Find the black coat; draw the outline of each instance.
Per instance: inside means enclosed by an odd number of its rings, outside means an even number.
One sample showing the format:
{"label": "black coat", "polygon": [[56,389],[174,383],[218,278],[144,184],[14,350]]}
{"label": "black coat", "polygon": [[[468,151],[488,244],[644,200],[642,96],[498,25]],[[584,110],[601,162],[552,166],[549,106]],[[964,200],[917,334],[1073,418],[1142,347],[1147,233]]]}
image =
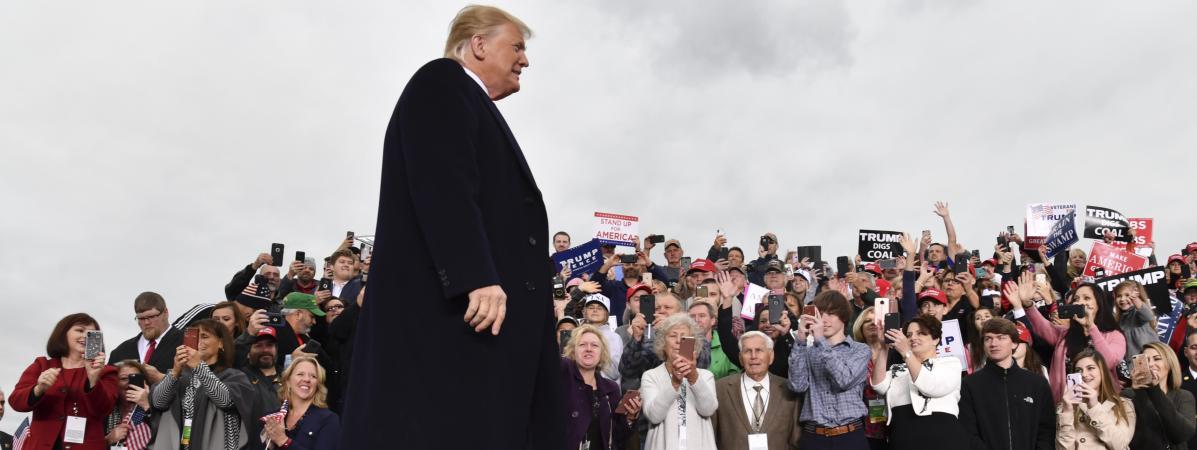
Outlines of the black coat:
{"label": "black coat", "polygon": [[976,450],[993,449],[1028,450],[1032,449],[1051,450],[1055,448],[1056,415],[1054,402],[1048,382],[1041,374],[1029,372],[1014,365],[1007,369],[989,361],[982,369],[962,379],[959,409],[959,421],[970,442],[969,448]]}
{"label": "black coat", "polygon": [[[392,448],[416,449],[449,448],[562,449],[565,425],[552,303],[550,241],[545,205],[519,147],[495,105],[456,61],[438,58],[419,69],[406,86],[388,126],[384,147],[380,200],[370,281],[359,319],[345,405],[341,449]],[[506,319],[498,336],[475,332],[463,320],[470,291],[496,283],[506,292]]]}
{"label": "black coat", "polygon": [[[1197,379],[1193,378],[1189,369],[1190,366],[1187,361],[1181,361],[1182,373],[1182,388],[1197,398]],[[1188,446],[1190,450],[1197,450],[1197,432],[1188,440]]]}
{"label": "black coat", "polygon": [[[154,367],[161,373],[168,373],[173,367],[176,348],[182,344],[182,332],[171,325],[156,346],[148,364]],[[108,364],[113,365],[124,360],[134,360],[145,363],[141,358],[138,348],[138,342],[142,335],[139,334],[123,342],[110,352]]]}

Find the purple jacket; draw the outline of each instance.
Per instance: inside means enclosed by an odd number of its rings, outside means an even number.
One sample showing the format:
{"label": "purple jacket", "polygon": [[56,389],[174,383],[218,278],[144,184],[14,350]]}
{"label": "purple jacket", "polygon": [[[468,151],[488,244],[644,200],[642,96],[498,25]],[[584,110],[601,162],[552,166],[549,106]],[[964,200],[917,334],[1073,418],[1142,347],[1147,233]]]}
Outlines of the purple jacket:
{"label": "purple jacket", "polygon": [[[567,449],[578,448],[585,436],[590,423],[593,409],[591,389],[585,382],[575,362],[568,358],[562,357],[560,361],[567,418]],[[596,380],[598,387],[598,397],[600,404],[598,408],[598,420],[601,438],[601,443],[592,443],[591,449],[619,450],[631,430],[624,414],[613,413],[621,398],[619,383],[602,377],[596,370]]]}

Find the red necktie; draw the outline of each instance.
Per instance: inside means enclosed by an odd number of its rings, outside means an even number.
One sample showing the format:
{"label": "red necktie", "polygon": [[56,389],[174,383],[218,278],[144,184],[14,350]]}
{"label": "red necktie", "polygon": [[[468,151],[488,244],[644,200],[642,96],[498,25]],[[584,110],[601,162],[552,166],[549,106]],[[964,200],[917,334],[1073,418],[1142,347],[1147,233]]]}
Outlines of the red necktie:
{"label": "red necktie", "polygon": [[149,340],[149,344],[142,362],[148,364],[152,356],[156,346],[155,340]]}

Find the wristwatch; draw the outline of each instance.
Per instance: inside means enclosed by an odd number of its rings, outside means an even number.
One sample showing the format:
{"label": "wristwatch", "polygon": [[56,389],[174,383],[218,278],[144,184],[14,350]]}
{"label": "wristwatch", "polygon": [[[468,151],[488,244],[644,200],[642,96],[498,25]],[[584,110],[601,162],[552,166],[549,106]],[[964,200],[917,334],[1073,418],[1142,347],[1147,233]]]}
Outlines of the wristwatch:
{"label": "wristwatch", "polygon": [[913,355],[913,354],[910,350],[903,355],[904,357],[904,359],[910,359]]}

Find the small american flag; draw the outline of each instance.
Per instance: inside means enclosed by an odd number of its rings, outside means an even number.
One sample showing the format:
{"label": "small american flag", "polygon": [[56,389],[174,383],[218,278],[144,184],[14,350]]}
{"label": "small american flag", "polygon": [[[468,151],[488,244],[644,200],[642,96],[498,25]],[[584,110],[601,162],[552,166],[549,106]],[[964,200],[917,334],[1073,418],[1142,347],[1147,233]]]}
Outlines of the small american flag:
{"label": "small american flag", "polygon": [[1049,205],[1040,203],[1033,206],[1032,212],[1033,218],[1037,220],[1043,220],[1047,218],[1051,213],[1052,209]]}
{"label": "small american flag", "polygon": [[[279,411],[267,415],[260,418],[260,421],[265,424],[274,419],[285,420],[289,406],[288,400],[284,400]],[[264,427],[259,437],[263,443],[267,443],[267,448],[274,448],[273,443],[270,443]]]}
{"label": "small american flag", "polygon": [[130,429],[126,437],[125,443],[128,450],[144,450],[148,445],[152,437],[152,432],[150,427],[146,420],[146,412],[139,407],[134,407],[133,411],[131,411],[127,421],[130,425]]}
{"label": "small american flag", "polygon": [[26,417],[20,424],[15,433],[13,445],[13,450],[21,450],[25,441],[29,434],[30,422],[30,418]]}

